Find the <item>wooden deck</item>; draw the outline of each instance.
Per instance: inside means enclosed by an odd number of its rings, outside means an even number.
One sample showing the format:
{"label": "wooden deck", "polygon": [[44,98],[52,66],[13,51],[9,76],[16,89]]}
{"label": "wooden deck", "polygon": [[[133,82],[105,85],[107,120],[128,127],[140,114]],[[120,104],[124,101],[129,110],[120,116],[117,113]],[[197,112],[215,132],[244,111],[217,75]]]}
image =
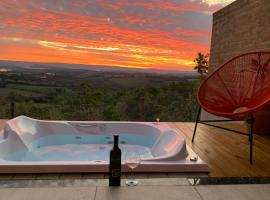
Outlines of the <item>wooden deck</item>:
{"label": "wooden deck", "polygon": [[[256,135],[254,137],[254,162],[252,166],[249,162],[249,146],[248,137],[240,135],[223,130],[203,125],[199,125],[197,131],[194,144],[191,141],[194,127],[194,123],[183,123],[169,122],[168,124],[184,136],[188,145],[210,166],[210,172],[209,176],[214,177],[270,177],[270,134],[266,136]],[[149,173],[146,177],[171,177],[200,176],[200,174],[174,173],[158,173],[154,174]],[[244,131],[248,128],[243,124],[229,124],[229,127]],[[0,120],[0,131],[3,127],[3,125],[6,120]]]}
{"label": "wooden deck", "polygon": [[[187,143],[210,167],[210,176],[213,177],[270,177],[270,134],[266,136],[258,135],[254,135],[254,147],[253,166],[249,162],[249,143],[247,137],[220,129],[204,125],[199,124],[196,134],[195,141],[192,145],[191,141],[195,123],[174,123],[172,122],[168,124],[179,131],[185,138]],[[233,128],[237,130],[246,131],[247,127],[244,123],[239,124],[222,124],[223,126]]]}

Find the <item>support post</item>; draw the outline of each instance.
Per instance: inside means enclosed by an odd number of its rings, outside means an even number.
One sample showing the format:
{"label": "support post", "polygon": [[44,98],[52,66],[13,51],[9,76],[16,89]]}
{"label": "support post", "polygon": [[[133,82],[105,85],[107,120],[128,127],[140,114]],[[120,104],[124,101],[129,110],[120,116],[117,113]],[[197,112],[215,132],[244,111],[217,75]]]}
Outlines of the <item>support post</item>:
{"label": "support post", "polygon": [[250,113],[248,121],[249,127],[249,133],[250,149],[250,164],[253,164],[253,128],[254,120],[253,113]]}
{"label": "support post", "polygon": [[192,141],[193,142],[194,142],[195,134],[196,134],[197,126],[199,122],[201,111],[201,106],[199,106],[198,113],[197,112],[196,122],[193,134]]}

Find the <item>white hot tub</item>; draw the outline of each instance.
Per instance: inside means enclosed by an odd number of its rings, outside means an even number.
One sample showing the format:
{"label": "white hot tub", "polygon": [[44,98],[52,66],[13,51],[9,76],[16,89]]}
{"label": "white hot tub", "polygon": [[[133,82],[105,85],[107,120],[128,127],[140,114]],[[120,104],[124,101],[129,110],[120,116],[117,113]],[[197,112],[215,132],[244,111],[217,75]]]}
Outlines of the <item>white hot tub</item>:
{"label": "white hot tub", "polygon": [[122,151],[122,171],[126,172],[130,170],[125,164],[124,156],[126,151],[136,150],[141,156],[141,164],[133,171],[142,172],[208,172],[208,165],[199,158],[195,161],[190,161],[192,157],[198,156],[187,146],[183,137],[165,123],[155,122],[131,122],[79,121],[51,121],[37,120],[24,116],[20,116],[6,122],[0,142],[0,173],[33,173],[56,172],[108,172],[109,156],[113,141],[113,134],[119,134],[119,145]]}

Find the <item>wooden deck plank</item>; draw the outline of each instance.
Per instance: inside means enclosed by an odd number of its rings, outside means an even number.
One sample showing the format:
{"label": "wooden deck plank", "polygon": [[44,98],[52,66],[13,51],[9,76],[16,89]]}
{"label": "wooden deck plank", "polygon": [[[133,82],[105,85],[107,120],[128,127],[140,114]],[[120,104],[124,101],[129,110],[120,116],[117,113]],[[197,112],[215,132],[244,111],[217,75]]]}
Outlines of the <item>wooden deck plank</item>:
{"label": "wooden deck plank", "polygon": [[[223,130],[202,125],[201,129],[203,129],[204,137],[208,139],[207,144],[209,146],[211,139],[216,141],[216,145],[223,151],[219,151],[219,155],[221,155],[224,160],[221,164],[230,163],[230,167],[234,169],[230,172],[236,171],[235,170],[246,174],[250,176],[259,175],[264,175],[264,171],[265,162],[261,167],[261,161],[265,161],[263,160],[257,159],[257,155],[256,151],[258,146],[256,146],[256,138],[254,141],[255,145],[254,146],[254,160],[257,160],[256,165],[249,165],[249,143],[246,137],[232,133],[227,132],[223,132]],[[212,146],[212,148],[218,151],[216,147]],[[255,172],[253,168],[257,169],[255,174]],[[242,169],[246,169],[243,172]],[[260,152],[263,153],[265,152]]]}
{"label": "wooden deck plank", "polygon": [[[223,152],[227,150],[223,147],[218,145],[217,141],[213,138],[209,137],[205,138],[207,140],[202,140],[204,133],[201,129],[198,129],[198,135],[200,134],[201,136],[196,137],[196,142],[193,144],[191,143],[191,136],[186,137],[186,141],[190,140],[189,145],[190,143],[192,144],[191,146],[196,153],[198,148],[203,154],[198,153],[198,154],[202,159],[208,163],[208,160],[215,160],[215,162],[212,162],[209,166],[212,173],[212,174],[209,175],[213,175],[213,172],[216,173],[216,169],[219,169],[219,171],[223,171],[224,175],[229,175],[227,171],[224,171],[224,168],[228,168],[232,166],[231,165],[230,163],[229,165],[228,158],[218,156]],[[236,173],[235,168],[234,166],[233,168],[231,168],[230,173]],[[223,161],[225,161],[223,165],[218,165]]]}
{"label": "wooden deck plank", "polygon": [[[254,165],[249,165],[249,145],[248,138],[244,136],[216,128],[199,124],[197,131],[194,144],[191,141],[194,128],[194,123],[176,123],[170,122],[169,125],[179,131],[184,137],[188,145],[209,165],[210,171],[210,176],[217,177],[241,177],[270,176],[270,137],[257,135],[254,136]],[[222,126],[233,128],[237,130],[246,131],[248,127],[244,124],[239,124],[231,123],[229,124],[222,124]]]}

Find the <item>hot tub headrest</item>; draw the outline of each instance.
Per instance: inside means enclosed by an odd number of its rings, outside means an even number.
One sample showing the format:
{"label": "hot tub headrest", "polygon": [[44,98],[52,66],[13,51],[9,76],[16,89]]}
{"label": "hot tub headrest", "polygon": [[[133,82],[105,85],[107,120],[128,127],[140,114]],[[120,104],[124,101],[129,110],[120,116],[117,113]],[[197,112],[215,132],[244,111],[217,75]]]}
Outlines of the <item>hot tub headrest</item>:
{"label": "hot tub headrest", "polygon": [[155,157],[157,157],[171,155],[180,151],[180,150],[183,146],[185,143],[184,139],[178,134],[175,132],[171,131],[167,131],[160,135],[160,136],[152,148],[152,155]]}

